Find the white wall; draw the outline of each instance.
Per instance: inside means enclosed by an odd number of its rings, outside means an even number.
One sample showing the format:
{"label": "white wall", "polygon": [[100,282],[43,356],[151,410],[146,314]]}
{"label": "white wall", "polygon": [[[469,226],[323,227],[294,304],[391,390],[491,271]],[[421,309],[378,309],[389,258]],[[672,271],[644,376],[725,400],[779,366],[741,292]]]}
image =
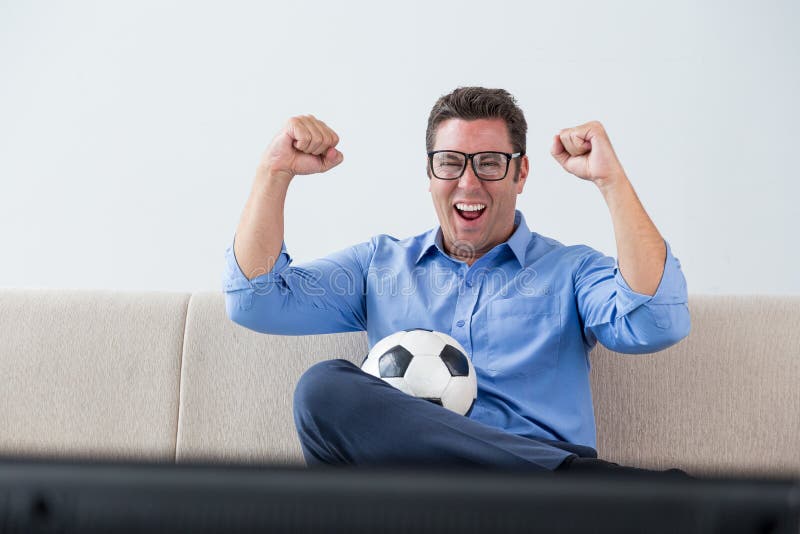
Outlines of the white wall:
{"label": "white wall", "polygon": [[437,224],[424,174],[424,128],[435,98],[461,84],[508,88],[517,98],[527,115],[532,176],[518,203],[533,229],[569,244],[583,242],[614,256],[613,231],[604,201],[594,186],[562,171],[549,155],[550,137],[560,129],[595,119],[602,121],[644,205],[682,263],[692,293],[800,293],[795,209],[800,193],[797,153],[800,146],[798,3],[794,1],[548,2],[362,2],[37,2],[0,0],[0,287],[219,290],[224,248],[230,243],[261,152],[288,116],[313,112],[338,131],[346,162],[328,174],[296,178],[289,191],[286,241],[296,261],[314,258],[383,232],[404,238]]}

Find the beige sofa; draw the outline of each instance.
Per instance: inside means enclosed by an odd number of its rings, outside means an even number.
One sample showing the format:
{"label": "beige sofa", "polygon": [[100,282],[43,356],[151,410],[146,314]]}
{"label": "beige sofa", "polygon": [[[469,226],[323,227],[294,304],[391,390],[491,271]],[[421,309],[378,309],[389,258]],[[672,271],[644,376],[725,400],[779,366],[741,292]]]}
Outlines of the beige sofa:
{"label": "beige sofa", "polygon": [[[305,368],[322,359],[345,358],[358,362],[367,352],[365,333],[288,337],[257,334],[233,323],[226,315],[222,292],[185,293],[1,289],[0,304],[0,456],[92,457],[180,462],[203,461],[299,464],[303,461],[292,420],[291,401],[294,385]],[[592,375],[600,457],[621,463],[652,468],[681,467],[694,474],[800,475],[800,330],[800,297],[691,296],[692,330],[689,337],[674,347],[653,355],[620,355],[598,347],[592,353]]]}

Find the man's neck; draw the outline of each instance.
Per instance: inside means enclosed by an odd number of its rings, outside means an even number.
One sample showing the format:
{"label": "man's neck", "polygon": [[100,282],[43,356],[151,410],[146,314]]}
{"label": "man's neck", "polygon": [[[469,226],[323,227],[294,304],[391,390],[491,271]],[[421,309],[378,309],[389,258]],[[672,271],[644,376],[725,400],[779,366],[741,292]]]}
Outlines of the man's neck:
{"label": "man's neck", "polygon": [[456,260],[465,262],[470,267],[479,259],[495,247],[500,244],[507,242],[517,229],[518,225],[515,224],[504,239],[487,247],[484,251],[476,251],[469,248],[448,247],[446,243],[443,243],[447,255]]}

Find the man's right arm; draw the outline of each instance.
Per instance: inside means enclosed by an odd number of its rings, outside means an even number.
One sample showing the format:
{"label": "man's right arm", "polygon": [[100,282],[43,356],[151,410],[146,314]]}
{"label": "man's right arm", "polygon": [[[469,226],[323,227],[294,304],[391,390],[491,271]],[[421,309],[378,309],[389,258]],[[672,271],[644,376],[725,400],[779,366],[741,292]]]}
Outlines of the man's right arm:
{"label": "man's right arm", "polygon": [[321,121],[309,115],[291,118],[264,152],[259,163],[253,185],[237,228],[234,249],[236,258],[242,271],[249,280],[271,271],[279,255],[284,237],[284,206],[289,184],[294,176],[325,172],[342,162],[344,156],[335,148],[339,140],[337,134]]}
{"label": "man's right arm", "polygon": [[367,274],[375,249],[375,243],[371,240],[334,253],[326,257],[294,266],[284,244],[272,270],[251,280],[247,279],[239,268],[232,246],[226,249],[226,269],[223,282],[228,317],[237,324],[261,333],[288,335],[322,334],[366,330],[366,286]]}
{"label": "man's right arm", "polygon": [[[322,173],[341,163],[343,156],[335,147],[340,139],[327,125],[312,116],[301,116],[290,119],[262,155],[250,194],[240,220],[233,243],[227,252],[227,267],[224,282],[229,317],[240,324],[261,331],[267,331],[263,325],[270,324],[272,333],[310,333],[358,329],[362,321],[357,310],[352,308],[358,304],[358,295],[337,295],[325,286],[331,279],[329,271],[331,266],[337,271],[344,271],[356,281],[370,248],[365,244],[332,256],[333,260],[322,260],[320,274],[328,274],[327,279],[296,278],[287,266],[290,261],[284,245],[284,205],[289,185],[294,175]],[[315,318],[311,312],[303,309],[303,305],[326,310],[326,315]],[[292,312],[303,315],[294,320],[286,315]],[[293,284],[291,280],[299,280],[300,284]],[[259,305],[252,307],[257,297]],[[308,274],[309,269],[297,271]]]}
{"label": "man's right arm", "polygon": [[241,270],[249,281],[272,270],[280,254],[284,236],[284,208],[286,196],[291,178],[272,174],[258,173],[255,179],[237,228],[233,246],[236,259]]}

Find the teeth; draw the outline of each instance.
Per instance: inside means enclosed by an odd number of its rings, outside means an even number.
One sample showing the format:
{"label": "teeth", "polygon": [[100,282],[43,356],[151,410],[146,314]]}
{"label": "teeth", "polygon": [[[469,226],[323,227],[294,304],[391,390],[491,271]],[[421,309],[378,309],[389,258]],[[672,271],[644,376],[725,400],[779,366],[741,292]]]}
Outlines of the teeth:
{"label": "teeth", "polygon": [[484,209],[486,205],[480,204],[471,204],[457,203],[456,208],[463,211],[478,211]]}

